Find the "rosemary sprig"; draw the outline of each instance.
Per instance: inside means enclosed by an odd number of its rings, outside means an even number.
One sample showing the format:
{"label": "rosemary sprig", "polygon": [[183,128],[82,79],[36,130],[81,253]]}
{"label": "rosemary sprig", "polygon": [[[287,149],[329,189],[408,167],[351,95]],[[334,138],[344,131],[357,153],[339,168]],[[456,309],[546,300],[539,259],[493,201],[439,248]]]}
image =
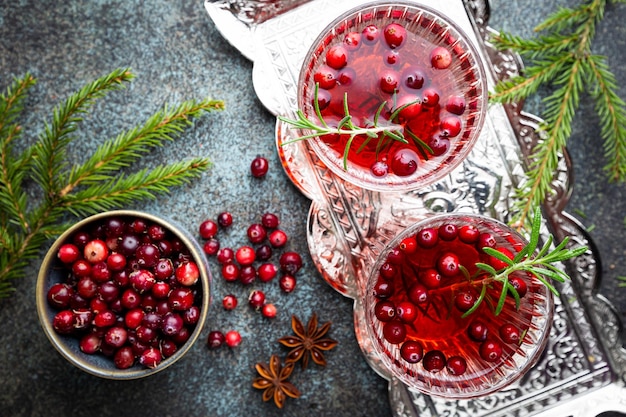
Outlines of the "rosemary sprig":
{"label": "rosemary sprig", "polygon": [[528,244],[511,259],[504,254],[495,249],[487,247],[482,249],[485,253],[498,259],[508,265],[500,270],[494,269],[491,265],[483,263],[477,263],[478,270],[475,277],[469,277],[470,281],[478,277],[481,289],[477,300],[472,307],[464,313],[463,318],[475,312],[484,300],[489,299],[488,290],[495,282],[500,283],[502,288],[494,308],[494,315],[501,314],[508,294],[513,297],[518,309],[520,302],[520,296],[515,288],[509,281],[509,276],[517,272],[526,272],[532,274],[550,290],[556,297],[560,294],[552,283],[553,281],[564,282],[570,278],[565,271],[561,270],[557,264],[576,257],[586,252],[588,248],[585,245],[571,249],[567,248],[570,239],[566,236],[557,246],[552,249],[553,237],[549,236],[541,248],[537,251],[540,239],[541,219],[541,214],[539,210],[535,210],[532,222],[532,228]]}
{"label": "rosemary sprig", "polygon": [[[364,135],[365,139],[356,152],[360,152],[372,139],[378,140],[377,149],[378,151],[390,140],[396,141],[407,144],[409,143],[405,136],[409,136],[426,159],[429,155],[425,152],[433,153],[428,145],[402,124],[392,123],[383,123],[380,117],[388,101],[383,101],[379,106],[371,122],[366,126],[362,127],[354,124],[349,109],[347,92],[343,98],[343,105],[344,117],[334,126],[330,126],[323,117],[319,103],[319,84],[316,82],[313,103],[316,120],[310,120],[300,108],[296,111],[297,120],[278,115],[278,119],[288,124],[293,128],[312,132],[282,143],[283,146],[300,141],[327,135],[344,135],[348,136],[343,154],[343,168],[347,169],[348,154],[353,145],[354,138]],[[415,100],[398,107],[391,114],[388,120],[392,121],[396,119],[402,110],[420,101]]]}
{"label": "rosemary sprig", "polygon": [[528,65],[523,75],[498,83],[490,98],[497,102],[509,102],[522,100],[534,94],[542,87],[551,87],[552,93],[543,99],[545,107],[543,117],[545,121],[542,127],[545,137],[532,152],[528,180],[517,191],[517,224],[524,224],[535,206],[541,204],[552,190],[551,185],[558,165],[559,155],[563,152],[572,132],[572,125],[582,94],[588,94],[595,101],[595,109],[600,119],[600,135],[604,143],[604,153],[608,161],[605,167],[609,180],[622,182],[626,181],[626,107],[624,102],[617,94],[618,89],[615,78],[609,69],[604,56],[593,54],[591,49],[597,25],[602,21],[608,3],[623,3],[625,0],[589,0],[575,8],[562,8],[546,18],[535,30],[539,34],[533,39],[526,39],[504,32],[494,36],[492,41],[499,49],[509,49],[519,53]]}
{"label": "rosemary sprig", "polygon": [[[191,124],[193,119],[207,112],[222,110],[225,104],[218,100],[187,101],[173,108],[166,107],[152,116],[142,127],[134,128],[104,143],[83,163],[70,167],[66,159],[67,148],[76,138],[78,125],[97,99],[104,97],[109,92],[123,88],[134,77],[129,69],[116,69],[72,94],[54,109],[51,122],[47,123],[35,144],[18,153],[14,145],[24,132],[17,120],[24,109],[23,105],[28,89],[37,82],[30,74],[17,78],[0,97],[0,298],[9,296],[13,290],[12,281],[24,276],[24,269],[30,261],[38,256],[41,246],[64,231],[69,225],[67,215],[84,216],[134,203],[167,193],[171,187],[181,185],[197,177],[210,166],[210,160],[199,158],[132,172],[127,172],[132,163],[150,150],[176,138]],[[41,194],[41,201],[36,205],[31,198],[33,183]]]}

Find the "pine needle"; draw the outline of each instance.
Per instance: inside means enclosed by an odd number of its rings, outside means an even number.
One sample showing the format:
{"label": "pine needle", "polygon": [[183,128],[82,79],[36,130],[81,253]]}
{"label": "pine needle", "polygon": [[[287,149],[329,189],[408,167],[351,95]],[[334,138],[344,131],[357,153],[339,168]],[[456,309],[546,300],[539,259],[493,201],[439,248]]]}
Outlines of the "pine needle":
{"label": "pine needle", "polygon": [[[17,156],[12,145],[22,136],[22,128],[16,123],[24,109],[23,104],[27,91],[37,81],[29,74],[15,80],[0,98],[0,298],[7,297],[15,290],[11,281],[24,277],[24,270],[32,259],[38,258],[42,245],[63,232],[69,225],[68,217],[74,216],[81,217],[107,210],[119,208],[166,194],[172,188],[189,182],[211,166],[207,159],[197,158],[128,173],[131,164],[151,150],[177,138],[192,124],[192,120],[207,112],[223,110],[223,101],[207,99],[200,101],[190,100],[173,107],[167,106],[150,117],[143,126],[131,129],[103,143],[84,163],[70,167],[66,159],[66,150],[73,140],[78,139],[77,129],[83,117],[92,107],[95,101],[110,92],[121,89],[135,77],[128,68],[115,70],[87,85],[70,96],[53,110],[52,120],[46,122],[37,142]],[[35,183],[39,188],[41,200],[37,205],[28,198],[24,188],[26,182]]]}

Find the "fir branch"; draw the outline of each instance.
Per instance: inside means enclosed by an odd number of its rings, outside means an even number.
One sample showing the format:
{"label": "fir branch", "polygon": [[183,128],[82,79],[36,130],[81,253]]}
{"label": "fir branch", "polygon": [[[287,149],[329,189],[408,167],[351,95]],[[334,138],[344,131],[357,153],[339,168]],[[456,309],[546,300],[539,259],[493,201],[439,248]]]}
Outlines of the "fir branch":
{"label": "fir branch", "polygon": [[[201,101],[190,100],[174,107],[166,107],[154,115],[140,128],[133,129],[104,144],[83,164],[68,168],[64,151],[75,137],[78,125],[96,99],[103,97],[108,92],[121,88],[124,82],[130,81],[134,77],[128,69],[118,69],[81,89],[55,108],[51,123],[47,123],[37,143],[18,156],[13,155],[11,144],[21,132],[14,123],[22,111],[21,102],[24,91],[35,81],[28,75],[17,81],[7,94],[0,97],[0,123],[8,127],[7,120],[13,127],[0,129],[0,143],[3,151],[0,160],[0,238],[0,298],[9,296],[13,288],[10,281],[24,277],[24,269],[31,260],[39,256],[40,249],[48,240],[57,236],[69,226],[67,216],[83,216],[105,210],[117,208],[168,193],[169,189],[189,182],[211,166],[209,160],[200,158],[119,175],[120,168],[126,168],[149,150],[179,137],[194,119],[207,112],[222,110],[224,106],[222,101],[208,99]],[[25,182],[34,180],[42,195],[40,202],[29,207],[24,189]]]}
{"label": "fir branch", "polygon": [[[624,102],[617,94],[617,86],[615,78],[608,68],[605,58],[592,54],[591,49],[597,26],[604,16],[608,0],[589,0],[575,8],[560,8],[535,28],[538,35],[531,40],[504,33],[494,36],[493,41],[496,47],[513,50],[530,62],[524,73],[513,79],[499,82],[490,97],[491,101],[504,102],[521,101],[534,94],[542,87],[554,87],[553,91],[543,99],[545,123],[542,127],[546,134],[531,153],[527,180],[518,188],[514,222],[523,225],[533,207],[542,203],[552,190],[551,184],[558,167],[558,162],[572,133],[572,125],[582,94],[588,94],[594,99],[596,111],[600,119],[605,156],[609,161],[605,168],[611,180],[626,181],[626,112]],[[623,3],[625,0],[613,0],[612,3]]]}

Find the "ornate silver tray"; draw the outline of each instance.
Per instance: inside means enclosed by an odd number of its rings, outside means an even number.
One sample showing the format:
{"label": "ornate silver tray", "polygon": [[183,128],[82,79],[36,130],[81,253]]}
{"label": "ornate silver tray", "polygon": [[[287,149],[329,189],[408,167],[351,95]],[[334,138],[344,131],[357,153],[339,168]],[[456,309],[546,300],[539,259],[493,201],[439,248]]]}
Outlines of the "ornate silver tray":
{"label": "ornate silver tray", "polygon": [[[293,134],[277,119],[276,134],[277,148],[287,175],[305,196],[311,199],[307,233],[310,252],[323,278],[341,294],[354,300],[356,334],[365,358],[373,369],[389,381],[389,400],[394,415],[399,417],[456,416],[595,416],[604,411],[626,411],[626,352],[621,346],[622,325],[614,308],[595,290],[600,278],[599,256],[593,242],[580,224],[563,210],[571,193],[571,164],[567,155],[562,155],[559,171],[553,181],[554,193],[544,205],[545,232],[550,231],[560,240],[569,235],[573,244],[587,245],[590,249],[584,256],[564,265],[573,281],[561,286],[548,346],[538,364],[517,383],[493,395],[469,400],[448,401],[415,392],[391,377],[374,356],[360,319],[362,283],[377,255],[399,227],[437,212],[462,211],[483,214],[505,221],[510,220],[515,188],[525,180],[525,171],[532,146],[543,139],[537,130],[542,120],[522,111],[523,102],[509,105],[491,105],[483,131],[469,158],[447,177],[425,189],[403,193],[386,194],[360,189],[334,176],[315,156],[303,141],[281,147]],[[368,1],[360,0],[261,0],[253,1],[205,0],[205,9],[224,37],[254,64],[252,77],[256,93],[266,108],[275,115],[293,115],[296,109],[296,83],[304,55],[319,32],[339,13]],[[488,27],[489,5],[487,0],[415,0],[441,11],[462,27],[475,43],[488,70],[488,83],[492,86],[499,80],[515,75],[523,68],[517,55],[495,50],[488,42],[493,30]]]}

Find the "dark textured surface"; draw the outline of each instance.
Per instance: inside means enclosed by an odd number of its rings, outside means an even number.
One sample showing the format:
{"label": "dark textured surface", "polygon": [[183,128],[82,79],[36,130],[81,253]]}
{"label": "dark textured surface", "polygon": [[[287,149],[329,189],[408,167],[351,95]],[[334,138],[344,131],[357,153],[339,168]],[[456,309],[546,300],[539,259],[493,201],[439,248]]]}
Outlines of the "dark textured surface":
{"label": "dark textured surface", "polygon": [[[207,16],[201,1],[110,1],[68,2],[21,0],[0,4],[0,83],[4,88],[13,77],[29,72],[39,79],[28,101],[29,112],[23,121],[26,142],[32,143],[50,117],[54,105],[87,82],[117,67],[131,66],[137,78],[125,91],[113,93],[108,100],[98,103],[83,125],[67,159],[75,163],[102,141],[140,123],[166,103],[208,96],[226,100],[227,110],[204,117],[180,139],[143,159],[141,167],[194,156],[210,156],[215,166],[198,181],[175,191],[170,198],[133,207],[172,217],[193,231],[202,220],[227,209],[233,212],[237,226],[221,236],[223,244],[235,246],[244,242],[245,226],[267,211],[278,212],[291,238],[289,247],[306,255],[306,220],[309,203],[288,180],[281,169],[274,145],[274,118],[261,106],[251,85],[251,64],[225,41]],[[39,261],[32,262],[27,279],[16,282],[17,292],[0,305],[0,414],[8,416],[141,416],[267,416],[280,414],[271,403],[262,403],[259,392],[251,388],[255,362],[268,360],[272,353],[285,353],[274,340],[290,332],[289,317],[293,313],[306,320],[315,310],[323,321],[332,320],[331,336],[339,341],[339,346],[328,354],[328,368],[313,366],[304,371],[297,368],[291,380],[304,392],[298,401],[288,401],[283,413],[290,416],[390,416],[385,382],[366,365],[354,337],[351,302],[339,295],[321,280],[308,255],[296,292],[282,295],[275,282],[262,287],[281,310],[278,318],[269,322],[243,304],[250,289],[215,279],[215,302],[205,330],[238,328],[245,339],[237,350],[208,351],[202,342],[196,344],[187,356],[168,370],[144,380],[120,382],[97,379],[74,368],[54,351],[39,327],[33,294]],[[592,105],[583,99],[570,145],[575,171],[574,190],[568,211],[582,213],[603,260],[602,292],[623,312],[626,307],[626,289],[617,289],[616,276],[626,275],[623,240],[626,236],[624,185],[609,184],[602,170],[605,162]],[[556,7],[579,4],[574,0],[562,0],[545,3],[528,0],[492,0],[491,27],[530,36],[532,27]],[[607,55],[620,83],[626,86],[625,31],[626,6],[611,6],[598,32],[596,51]],[[270,174],[263,181],[250,178],[248,164],[257,153],[267,156],[271,162]],[[242,304],[235,312],[225,313],[218,302],[229,291],[238,295]],[[539,102],[529,102],[526,109],[538,112]],[[623,86],[619,95],[626,97]]]}

